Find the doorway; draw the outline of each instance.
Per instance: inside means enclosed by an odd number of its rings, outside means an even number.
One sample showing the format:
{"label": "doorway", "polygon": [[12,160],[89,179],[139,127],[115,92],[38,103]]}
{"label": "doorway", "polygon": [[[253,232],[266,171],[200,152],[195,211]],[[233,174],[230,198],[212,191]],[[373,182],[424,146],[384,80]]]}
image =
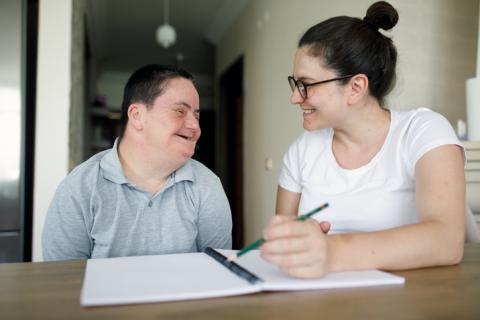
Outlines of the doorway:
{"label": "doorway", "polygon": [[218,173],[222,181],[231,206],[233,226],[232,231],[232,245],[233,249],[241,249],[244,245],[244,229],[243,206],[243,57],[240,57],[221,75],[219,85],[219,130],[220,134],[217,136],[219,140],[219,151],[217,155],[217,163]]}

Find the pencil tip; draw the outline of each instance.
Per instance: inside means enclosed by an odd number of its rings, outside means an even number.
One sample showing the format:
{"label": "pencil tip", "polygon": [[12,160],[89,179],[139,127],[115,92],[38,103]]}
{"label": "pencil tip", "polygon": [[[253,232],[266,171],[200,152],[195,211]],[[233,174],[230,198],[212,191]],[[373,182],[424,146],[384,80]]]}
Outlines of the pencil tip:
{"label": "pencil tip", "polygon": [[236,255],[234,254],[235,255],[231,255],[226,259],[230,262],[232,262],[236,260]]}

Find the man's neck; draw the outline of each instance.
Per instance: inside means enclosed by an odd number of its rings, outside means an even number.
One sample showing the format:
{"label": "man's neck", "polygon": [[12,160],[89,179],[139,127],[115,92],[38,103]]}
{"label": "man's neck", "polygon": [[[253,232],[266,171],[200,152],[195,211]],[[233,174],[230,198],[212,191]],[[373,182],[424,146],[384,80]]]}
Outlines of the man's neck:
{"label": "man's neck", "polygon": [[181,166],[181,165],[170,162],[166,159],[161,161],[161,156],[145,149],[145,147],[140,143],[129,138],[125,137],[119,143],[117,152],[122,166],[123,171],[128,181],[132,182],[143,190],[148,192],[154,194],[161,190],[168,180],[171,174]]}

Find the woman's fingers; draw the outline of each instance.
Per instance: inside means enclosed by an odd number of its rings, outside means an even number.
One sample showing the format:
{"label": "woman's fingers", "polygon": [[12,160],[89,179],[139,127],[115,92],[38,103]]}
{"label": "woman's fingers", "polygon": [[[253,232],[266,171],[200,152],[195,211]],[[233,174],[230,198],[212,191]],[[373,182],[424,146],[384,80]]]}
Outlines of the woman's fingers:
{"label": "woman's fingers", "polygon": [[313,229],[318,229],[318,224],[315,220],[311,219],[304,221],[299,221],[290,219],[281,221],[277,220],[273,223],[269,224],[264,231],[264,237],[267,241],[280,238],[287,237],[292,237],[303,236],[311,232],[316,231]]}
{"label": "woman's fingers", "polygon": [[262,250],[261,254],[264,259],[269,262],[277,265],[281,268],[289,268],[304,267],[316,264],[324,259],[324,255],[321,253],[315,253],[307,250],[291,252],[292,253],[276,253],[266,252]]}
{"label": "woman's fingers", "polygon": [[327,257],[324,250],[310,251],[305,251],[290,253],[281,253],[279,254],[267,252],[265,253],[262,249],[262,258],[271,263],[276,265],[286,274],[293,277],[308,278],[319,277],[327,273]]}
{"label": "woman's fingers", "polygon": [[295,220],[295,217],[279,217],[271,220],[271,222],[264,231],[264,236],[267,241],[262,246],[260,250],[263,258],[267,261],[276,265],[287,274],[291,276],[305,278],[318,277],[326,274],[327,258],[327,238],[326,234],[330,229],[330,223],[326,221],[319,223],[312,219],[301,221]]}
{"label": "woman's fingers", "polygon": [[291,253],[302,252],[308,250],[307,244],[308,238],[306,237],[290,237],[286,238],[279,238],[275,240],[268,241],[261,246],[262,253],[269,254],[286,254]]}
{"label": "woman's fingers", "polygon": [[301,278],[318,278],[323,276],[329,272],[323,267],[324,266],[311,264],[311,265],[302,266],[298,267],[285,268],[281,268],[282,272],[292,277]]}

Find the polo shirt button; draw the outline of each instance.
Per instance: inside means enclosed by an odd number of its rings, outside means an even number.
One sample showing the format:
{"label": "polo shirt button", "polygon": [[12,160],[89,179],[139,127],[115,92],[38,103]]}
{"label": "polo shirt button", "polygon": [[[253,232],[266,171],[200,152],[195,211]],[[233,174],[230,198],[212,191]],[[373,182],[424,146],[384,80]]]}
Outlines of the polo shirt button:
{"label": "polo shirt button", "polygon": [[148,204],[149,207],[152,207],[153,203],[152,205],[152,201],[149,201]]}

